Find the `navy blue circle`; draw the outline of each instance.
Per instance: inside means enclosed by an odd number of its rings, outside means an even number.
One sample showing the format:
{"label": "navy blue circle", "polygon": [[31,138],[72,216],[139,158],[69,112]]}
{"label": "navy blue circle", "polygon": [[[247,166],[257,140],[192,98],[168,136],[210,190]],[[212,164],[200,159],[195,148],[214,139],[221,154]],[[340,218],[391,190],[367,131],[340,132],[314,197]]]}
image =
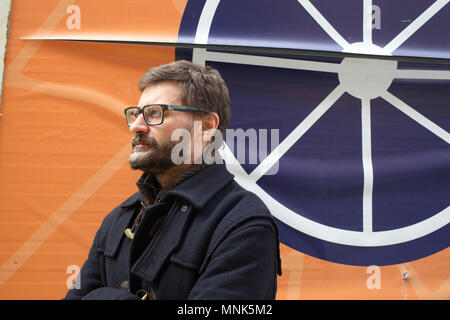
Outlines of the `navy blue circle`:
{"label": "navy blue circle", "polygon": [[[277,201],[306,218],[331,227],[362,232],[362,205],[364,178],[361,157],[361,101],[345,92],[336,102],[280,160],[277,174],[263,176],[257,184]],[[372,136],[372,156],[374,176],[373,195],[373,232],[386,231],[409,226],[422,221],[450,206],[450,148],[448,144],[381,98],[371,100]],[[339,83],[337,74],[206,61],[220,71],[229,88],[232,106],[230,128],[279,129],[280,143]],[[309,30],[306,38],[317,44],[317,51],[326,48],[336,50],[337,46],[296,1],[278,1],[276,7],[268,0],[249,1],[221,1],[211,24],[209,43],[214,44],[267,46],[266,37],[283,39],[294,44],[297,35]],[[421,238],[393,245],[370,247],[342,245],[314,238],[277,220],[280,231],[280,239],[284,244],[301,252],[328,261],[350,265],[390,265],[416,260],[448,248],[450,241],[449,224]],[[395,80],[389,89],[391,93],[415,109],[445,130],[450,131],[450,111],[445,101],[450,101],[450,81]],[[190,0],[184,12],[179,32],[179,43],[193,43],[204,0]],[[342,25],[333,25],[338,30],[344,30],[343,37],[352,42],[361,41],[353,27],[354,22],[342,21]],[[292,56],[288,58],[340,63],[340,58]],[[192,60],[192,49],[176,49],[176,59]],[[442,66],[411,65],[398,67],[441,70]],[[330,22],[339,23],[339,15],[329,11]],[[249,174],[257,165],[247,164],[242,166]],[[360,14],[354,14],[355,21],[361,21]]]}

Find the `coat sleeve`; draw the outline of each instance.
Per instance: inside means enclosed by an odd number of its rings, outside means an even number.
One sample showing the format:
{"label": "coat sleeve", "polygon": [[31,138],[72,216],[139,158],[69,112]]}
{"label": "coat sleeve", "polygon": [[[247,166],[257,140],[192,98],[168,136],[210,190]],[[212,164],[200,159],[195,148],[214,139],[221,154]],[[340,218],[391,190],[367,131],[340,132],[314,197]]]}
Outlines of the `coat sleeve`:
{"label": "coat sleeve", "polygon": [[66,295],[65,300],[138,300],[139,298],[135,295],[123,289],[107,287],[105,281],[102,276],[102,262],[101,262],[103,251],[100,245],[101,234],[104,227],[102,223],[102,227],[98,230],[90,249],[88,257],[81,269],[75,285],[70,289]]}
{"label": "coat sleeve", "polygon": [[83,265],[77,277],[75,285],[70,288],[66,295],[64,299],[71,300],[76,300],[81,299],[92,291],[103,286],[102,279],[101,280],[100,254],[98,249],[101,233],[101,227],[96,234],[87,259]]}
{"label": "coat sleeve", "polygon": [[274,299],[276,294],[276,281],[279,259],[279,246],[277,234],[273,227],[269,224],[247,225],[242,226],[225,236],[215,248],[204,270],[189,295],[189,299],[218,299],[233,300],[244,299],[248,300],[259,299]]}

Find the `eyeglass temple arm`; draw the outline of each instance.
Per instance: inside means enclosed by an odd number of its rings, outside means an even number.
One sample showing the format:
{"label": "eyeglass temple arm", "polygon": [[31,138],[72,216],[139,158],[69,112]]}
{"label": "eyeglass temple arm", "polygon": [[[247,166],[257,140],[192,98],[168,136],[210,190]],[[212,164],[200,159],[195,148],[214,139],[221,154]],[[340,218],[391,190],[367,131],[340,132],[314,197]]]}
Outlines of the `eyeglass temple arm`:
{"label": "eyeglass temple arm", "polygon": [[167,109],[171,110],[188,111],[192,111],[207,112],[205,111],[195,107],[184,106],[166,105],[165,105]]}

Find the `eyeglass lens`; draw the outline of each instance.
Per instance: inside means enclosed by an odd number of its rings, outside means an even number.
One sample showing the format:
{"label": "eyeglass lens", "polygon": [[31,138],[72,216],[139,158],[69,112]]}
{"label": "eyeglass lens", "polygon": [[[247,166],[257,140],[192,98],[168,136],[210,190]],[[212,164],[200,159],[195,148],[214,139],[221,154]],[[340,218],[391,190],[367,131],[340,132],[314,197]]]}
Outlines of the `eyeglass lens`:
{"label": "eyeglass lens", "polygon": [[[156,106],[145,106],[143,109],[144,117],[148,124],[159,124],[162,122],[163,112],[162,107],[158,105],[154,105]],[[140,113],[137,108],[131,108],[127,110],[127,121],[129,125],[133,124],[136,120]]]}

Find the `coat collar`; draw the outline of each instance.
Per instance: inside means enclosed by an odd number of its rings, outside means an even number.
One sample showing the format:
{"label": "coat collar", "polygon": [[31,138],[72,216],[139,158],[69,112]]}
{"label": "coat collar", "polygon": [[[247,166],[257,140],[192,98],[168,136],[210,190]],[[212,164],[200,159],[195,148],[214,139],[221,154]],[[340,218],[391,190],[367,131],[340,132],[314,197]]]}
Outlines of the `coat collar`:
{"label": "coat collar", "polygon": [[[193,176],[184,181],[166,193],[162,200],[169,196],[180,197],[191,203],[194,207],[199,208],[203,207],[207,202],[211,198],[221,189],[235,177],[226,169],[225,164],[213,164],[208,166]],[[138,192],[121,204],[121,207],[125,208],[134,206],[144,201],[144,195],[140,192]]]}
{"label": "coat collar", "polygon": [[137,192],[134,194],[122,203],[120,206],[123,208],[133,207],[140,203],[144,201],[144,197],[143,196],[140,192]]}
{"label": "coat collar", "polygon": [[190,202],[194,207],[199,208],[203,207],[212,197],[234,178],[232,174],[226,169],[225,165],[221,164],[212,164],[199,172],[182,183],[166,193],[165,197],[173,196],[182,198]]}
{"label": "coat collar", "polygon": [[[201,208],[218,192],[228,183],[234,178],[232,174],[228,172],[224,165],[214,164],[207,167],[169,191],[165,195],[161,201],[164,201],[166,197],[178,197],[190,203],[196,208]],[[122,214],[117,225],[119,232],[114,232],[110,234],[107,243],[105,244],[106,248],[105,255],[114,256],[116,253],[120,242],[123,237],[123,233],[133,217],[133,213],[135,209],[140,203],[144,203],[144,197],[141,192],[137,192],[121,204],[121,209],[130,214]]]}

